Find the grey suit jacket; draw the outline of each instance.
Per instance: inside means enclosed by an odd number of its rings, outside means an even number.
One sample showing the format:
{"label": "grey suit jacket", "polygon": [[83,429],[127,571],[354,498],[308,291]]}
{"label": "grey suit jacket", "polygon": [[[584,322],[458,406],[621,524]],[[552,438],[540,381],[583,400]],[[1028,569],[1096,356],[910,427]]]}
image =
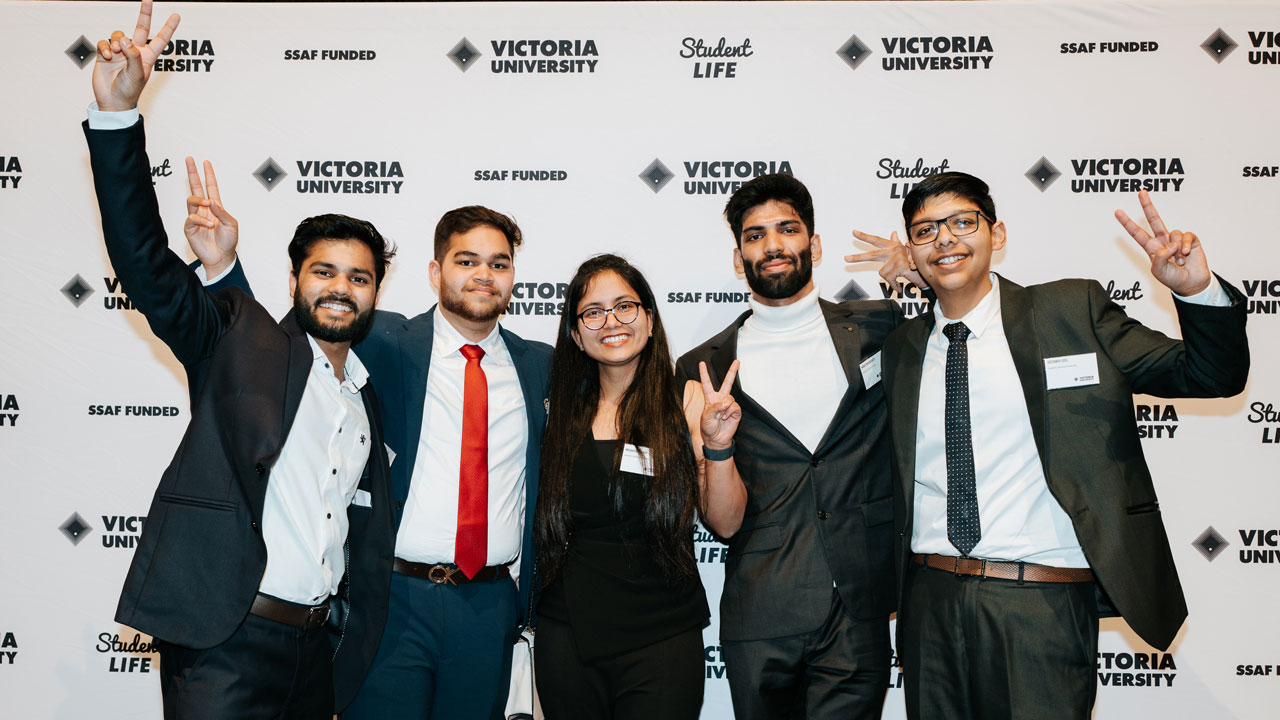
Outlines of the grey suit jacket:
{"label": "grey suit jacket", "polygon": [[[1187,609],[1136,426],[1131,395],[1141,393],[1161,397],[1218,397],[1239,394],[1247,379],[1249,356],[1245,332],[1246,306],[1240,291],[1223,282],[1233,304],[1224,308],[1176,302],[1184,341],[1174,340],[1129,318],[1095,280],[1063,280],[1024,288],[999,277],[1002,321],[1023,391],[1034,439],[1049,489],[1068,515],[1099,582],[1102,613],[1122,615],[1141,638],[1155,647],[1167,649],[1186,616]],[[894,487],[900,582],[910,551],[915,470],[915,442],[922,362],[934,319],[931,311],[909,321],[886,341],[883,360],[884,378],[890,406],[896,480]],[[1100,383],[1091,386],[1048,390],[1043,359],[1085,353],[1097,354]]]}
{"label": "grey suit jacket", "polygon": [[[809,632],[820,626],[831,612],[833,582],[847,611],[856,619],[887,617],[894,608],[892,565],[892,508],[886,402],[879,384],[866,388],[858,364],[879,351],[886,337],[902,320],[898,304],[888,301],[854,301],[838,304],[820,302],[849,386],[817,450],[812,453],[735,382],[732,392],[744,411],[736,436],[735,462],[749,497],[741,529],[730,539],[719,621],[722,641],[774,638]],[[677,373],[684,381],[699,379],[698,361],[705,361],[713,383],[719,384],[736,356],[738,330],[750,314],[749,310],[723,331],[679,359]],[[812,379],[790,376],[785,367],[773,369],[779,382],[806,382]]]}

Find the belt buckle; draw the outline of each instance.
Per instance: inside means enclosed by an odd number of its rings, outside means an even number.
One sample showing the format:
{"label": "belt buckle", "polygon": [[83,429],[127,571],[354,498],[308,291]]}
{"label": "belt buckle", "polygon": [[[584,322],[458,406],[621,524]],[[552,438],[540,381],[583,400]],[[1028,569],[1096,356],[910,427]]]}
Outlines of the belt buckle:
{"label": "belt buckle", "polygon": [[453,575],[460,571],[455,567],[449,567],[438,564],[431,567],[427,573],[427,579],[434,583],[439,584],[449,583],[456,586],[457,582],[453,579]]}
{"label": "belt buckle", "polygon": [[309,608],[305,623],[305,627],[309,629],[323,625],[327,620],[330,608],[325,604]]}

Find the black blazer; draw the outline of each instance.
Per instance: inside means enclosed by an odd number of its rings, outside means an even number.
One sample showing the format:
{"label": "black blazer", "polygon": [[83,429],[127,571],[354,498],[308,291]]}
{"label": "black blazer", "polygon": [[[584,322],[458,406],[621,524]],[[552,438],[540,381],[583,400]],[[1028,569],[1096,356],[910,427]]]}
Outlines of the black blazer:
{"label": "black blazer", "polygon": [[[266,566],[267,554],[260,527],[270,469],[292,425],[312,364],[312,352],[305,335],[290,315],[277,324],[263,307],[236,289],[212,296],[168,245],[150,176],[142,120],[126,130],[96,131],[85,128],[108,254],[125,292],[188,372],[192,420],[157,489],[118,604],[116,620],[174,644],[201,650],[227,640],[247,616]],[[335,701],[340,709],[352,699],[377,649],[385,619],[394,536],[391,486],[376,403],[368,384],[362,392],[374,447],[358,487],[370,493],[371,507],[349,506],[348,565],[341,596],[349,608],[343,628],[335,631]]]}
{"label": "black blazer", "polygon": [[[1131,395],[1141,393],[1161,397],[1221,397],[1240,393],[1247,379],[1249,356],[1245,331],[1246,303],[1237,289],[1222,283],[1233,303],[1226,308],[1175,302],[1184,340],[1174,340],[1129,318],[1095,280],[1063,280],[1024,288],[999,277],[1002,322],[1022,387],[1035,442],[1049,490],[1069,516],[1103,593],[1100,612],[1121,615],[1144,641],[1162,650],[1169,646],[1188,612],[1136,427]],[[890,337],[884,349],[884,380],[889,397],[895,464],[895,518],[899,580],[910,552],[915,468],[915,442],[922,362],[935,316],[930,312],[912,319]],[[1097,385],[1047,390],[1043,359],[1085,353],[1096,353],[1100,380]]]}
{"label": "black blazer", "polygon": [[[887,336],[902,321],[900,307],[892,301],[853,301],[837,304],[819,301],[849,386],[816,452],[812,453],[735,382],[732,392],[744,412],[736,436],[735,463],[749,496],[741,529],[730,538],[721,603],[721,640],[753,640],[800,634],[818,628],[830,614],[833,581],[849,614],[862,620],[888,616],[894,609],[892,509],[886,405],[881,383],[865,388],[859,364],[879,351]],[[712,382],[718,385],[736,356],[738,331],[750,314],[749,310],[723,331],[679,359],[677,373],[683,381],[699,380],[698,361],[706,361]],[[784,367],[770,369],[781,382],[822,382],[821,378],[796,378]]]}

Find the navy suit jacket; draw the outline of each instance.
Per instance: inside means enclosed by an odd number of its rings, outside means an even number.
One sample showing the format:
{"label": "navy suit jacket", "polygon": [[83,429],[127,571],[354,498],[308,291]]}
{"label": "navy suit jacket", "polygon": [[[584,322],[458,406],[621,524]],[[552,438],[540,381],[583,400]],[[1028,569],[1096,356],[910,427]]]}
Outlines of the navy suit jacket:
{"label": "navy suit jacket", "polygon": [[[368,336],[353,348],[370,373],[370,380],[382,400],[379,404],[386,443],[394,454],[391,470],[396,529],[398,529],[408,495],[420,437],[431,430],[423,427],[423,415],[436,312],[434,308],[412,318],[393,312],[378,310]],[[546,343],[525,340],[501,327],[500,335],[512,357],[522,389],[527,417],[526,486],[524,523],[519,572],[518,618],[521,624],[528,622],[531,588],[535,588],[534,572],[533,521],[538,488],[541,444],[545,423],[552,350]],[[231,287],[250,289],[240,262],[210,290]]]}

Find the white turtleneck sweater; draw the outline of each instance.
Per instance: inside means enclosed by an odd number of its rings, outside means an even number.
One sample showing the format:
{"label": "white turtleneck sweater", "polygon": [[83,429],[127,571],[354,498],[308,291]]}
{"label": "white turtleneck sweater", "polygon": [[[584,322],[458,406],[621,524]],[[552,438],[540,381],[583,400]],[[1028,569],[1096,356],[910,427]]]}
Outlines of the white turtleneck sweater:
{"label": "white turtleneck sweater", "polygon": [[818,302],[819,294],[816,285],[807,295],[792,304],[776,307],[763,305],[753,297],[749,302],[752,312],[739,330],[737,352],[740,363],[739,378],[743,391],[770,413],[811,452],[817,449],[849,385]]}

